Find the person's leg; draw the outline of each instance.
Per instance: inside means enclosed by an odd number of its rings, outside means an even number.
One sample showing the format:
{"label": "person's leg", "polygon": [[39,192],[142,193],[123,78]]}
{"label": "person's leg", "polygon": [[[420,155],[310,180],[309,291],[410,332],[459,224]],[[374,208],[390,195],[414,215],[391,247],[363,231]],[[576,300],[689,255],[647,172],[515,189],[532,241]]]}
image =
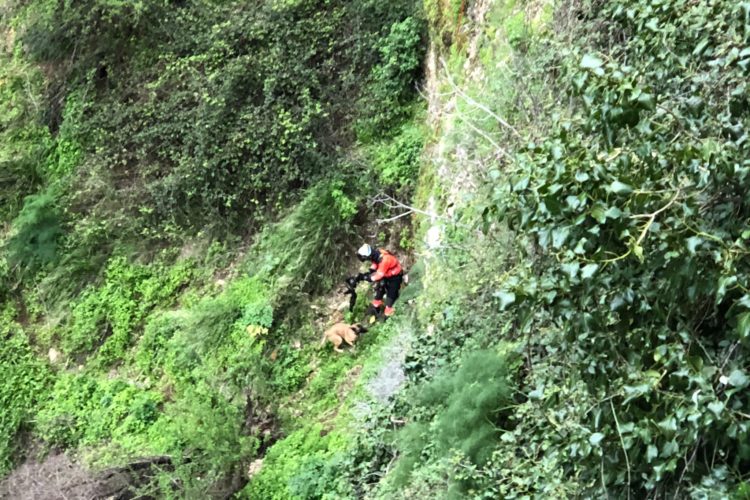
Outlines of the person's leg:
{"label": "person's leg", "polygon": [[383,298],[386,292],[384,286],[380,283],[376,283],[374,287],[375,289],[375,295],[370,307],[366,313],[367,316],[374,316],[378,314],[383,305]]}
{"label": "person's leg", "polygon": [[402,275],[386,279],[385,290],[386,295],[385,302],[385,309],[384,313],[387,318],[391,316],[396,312],[393,306],[400,294],[400,288],[402,281]]}

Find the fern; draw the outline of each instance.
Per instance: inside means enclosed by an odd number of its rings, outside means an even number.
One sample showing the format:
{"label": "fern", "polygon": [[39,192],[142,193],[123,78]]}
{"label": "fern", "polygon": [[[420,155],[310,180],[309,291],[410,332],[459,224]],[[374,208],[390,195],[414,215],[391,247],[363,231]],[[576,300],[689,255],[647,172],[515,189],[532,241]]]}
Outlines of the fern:
{"label": "fern", "polygon": [[61,227],[60,214],[57,208],[54,196],[49,191],[40,194],[27,197],[21,211],[13,223],[14,233],[7,244],[8,259],[10,266],[23,271],[32,270],[54,261],[57,257],[57,243],[63,232]]}
{"label": "fern", "polygon": [[[434,416],[427,422],[415,422],[409,424],[397,434],[397,445],[402,455],[394,475],[394,485],[401,486],[407,483],[415,466],[426,460],[447,457],[456,451],[460,452],[476,465],[484,465],[490,457],[500,433],[495,425],[501,413],[501,409],[511,401],[512,387],[509,376],[509,363],[507,358],[492,351],[478,351],[469,354],[463,358],[458,369],[452,373],[441,373],[423,391],[418,397],[418,403]],[[424,449],[431,442],[434,449]]]}

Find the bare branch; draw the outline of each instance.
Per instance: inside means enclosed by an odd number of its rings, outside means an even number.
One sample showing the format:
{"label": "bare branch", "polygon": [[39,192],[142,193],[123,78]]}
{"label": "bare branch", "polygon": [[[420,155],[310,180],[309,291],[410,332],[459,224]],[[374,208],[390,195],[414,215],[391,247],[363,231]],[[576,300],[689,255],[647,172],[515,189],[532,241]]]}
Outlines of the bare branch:
{"label": "bare branch", "polygon": [[381,204],[391,209],[401,209],[406,211],[394,217],[386,219],[378,219],[375,221],[379,224],[391,221],[415,213],[429,217],[432,219],[438,219],[443,220],[460,227],[470,228],[470,226],[458,223],[449,217],[425,211],[403,203],[384,193],[380,193],[371,199],[370,205]]}
{"label": "bare branch", "polygon": [[381,224],[394,221],[403,217],[410,215],[414,213],[414,212],[410,210],[405,212],[404,212],[396,216],[384,219],[376,219],[377,224]]}
{"label": "bare branch", "polygon": [[456,112],[457,117],[460,119],[472,129],[479,134],[494,146],[496,150],[496,152],[509,159],[513,159],[508,155],[507,151],[496,142],[485,132],[480,129],[476,126],[467,118],[463,114]]}
{"label": "bare branch", "polygon": [[463,90],[458,87],[450,75],[450,72],[444,59],[441,57],[440,61],[445,70],[447,80],[453,90],[470,104],[476,107],[491,116],[502,125],[512,132],[517,138],[522,139],[521,134],[505,120],[491,110],[486,106],[478,102],[466,94]]}

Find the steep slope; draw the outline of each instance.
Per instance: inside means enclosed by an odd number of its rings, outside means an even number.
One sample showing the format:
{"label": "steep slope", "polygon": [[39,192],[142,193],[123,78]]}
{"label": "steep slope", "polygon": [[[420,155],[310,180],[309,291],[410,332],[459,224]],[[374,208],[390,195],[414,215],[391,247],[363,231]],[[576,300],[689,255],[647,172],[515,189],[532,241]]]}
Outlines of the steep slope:
{"label": "steep slope", "polygon": [[426,2],[431,34],[426,90],[432,135],[414,201],[414,221],[424,241],[417,246],[423,287],[413,306],[390,327],[408,333],[403,364],[407,383],[364,422],[343,421],[335,444],[323,444],[310,435],[304,446],[285,448],[273,463],[284,464],[286,480],[270,490],[254,490],[253,485],[268,486],[262,473],[248,489],[301,498],[384,498],[647,497],[744,498],[747,494],[748,368],[747,345],[747,72],[750,28],[747,5],[724,2],[648,1],[592,3]]}
{"label": "steep slope", "polygon": [[[419,112],[414,82],[419,79],[424,26],[417,7],[409,2],[169,2],[90,2],[3,2],[0,88],[3,98],[0,195],[3,199],[0,266],[1,398],[6,408],[0,427],[0,473],[25,463],[0,491],[14,497],[39,490],[26,488],[65,468],[91,488],[62,481],[69,491],[109,491],[105,480],[131,468],[136,471],[114,489],[125,495],[225,498],[245,486],[247,466],[281,436],[293,432],[298,394],[309,378],[338,376],[351,368],[352,361],[334,359],[318,347],[320,316],[312,307],[346,277],[370,211],[366,201],[372,191],[407,192],[422,140],[420,129],[405,120]],[[384,230],[381,238],[408,241],[408,227]],[[324,380],[311,399],[324,407]],[[397,159],[387,153],[394,144],[406,151]],[[320,359],[333,361],[319,373]],[[48,495],[66,495],[50,486]]]}
{"label": "steep slope", "polygon": [[[7,33],[1,89],[8,109],[3,127],[4,209],[0,371],[5,413],[0,428],[0,458],[6,471],[28,457],[23,473],[44,457],[19,454],[26,443],[56,448],[95,472],[153,458],[161,464],[130,480],[130,493],[156,497],[264,498],[746,498],[750,463],[747,335],[750,331],[748,169],[750,5],[722,0],[598,1],[426,0],[421,11],[409,2],[268,1],[255,10],[238,2],[124,3],[92,0],[85,5],[8,3],[2,14],[16,26]],[[351,253],[363,239],[390,247],[406,260],[411,275],[392,320],[376,325],[342,356],[319,346],[320,335],[342,297],[336,283],[357,269]],[[368,299],[365,287],[349,320],[360,319]],[[61,46],[65,57],[41,49]],[[415,82],[426,103],[415,102]]]}

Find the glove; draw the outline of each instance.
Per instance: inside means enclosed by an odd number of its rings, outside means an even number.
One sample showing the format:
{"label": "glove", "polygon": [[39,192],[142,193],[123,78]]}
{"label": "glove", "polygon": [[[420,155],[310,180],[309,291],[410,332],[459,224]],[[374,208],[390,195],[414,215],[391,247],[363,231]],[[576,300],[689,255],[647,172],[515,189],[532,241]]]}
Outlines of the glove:
{"label": "glove", "polygon": [[359,273],[357,276],[357,280],[358,282],[362,281],[366,281],[370,282],[371,280],[371,273]]}

